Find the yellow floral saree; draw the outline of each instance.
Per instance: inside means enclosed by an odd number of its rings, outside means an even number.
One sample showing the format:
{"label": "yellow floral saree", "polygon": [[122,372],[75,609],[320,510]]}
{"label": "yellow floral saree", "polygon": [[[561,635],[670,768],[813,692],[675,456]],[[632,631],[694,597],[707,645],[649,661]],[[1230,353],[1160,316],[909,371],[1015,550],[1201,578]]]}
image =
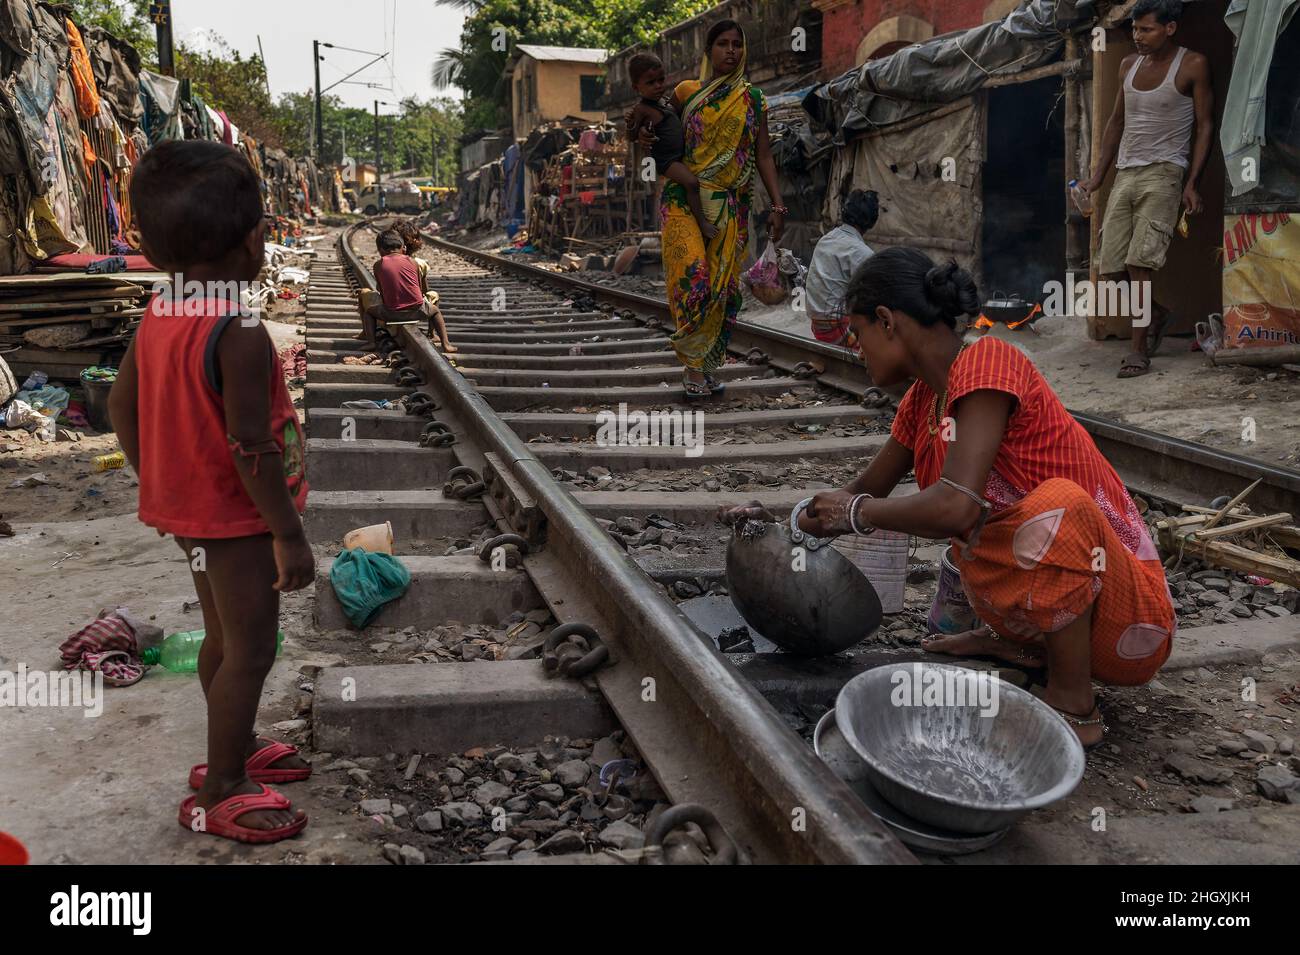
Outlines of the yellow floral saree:
{"label": "yellow floral saree", "polygon": [[706,246],[698,226],[690,212],[683,187],[672,181],[664,186],[661,205],[662,243],[668,301],[677,329],[671,340],[681,363],[689,368],[708,372],[725,362],[727,343],[742,302],[740,287],[741,266],[747,246],[757,134],[767,105],[761,91],[744,80],[744,57],[730,75],[710,81],[706,68],[701,81],[683,81],[675,90],[676,101],[685,103],[682,112],[685,141],[684,163],[700,180],[701,200],[706,217],[719,228],[716,236]]}

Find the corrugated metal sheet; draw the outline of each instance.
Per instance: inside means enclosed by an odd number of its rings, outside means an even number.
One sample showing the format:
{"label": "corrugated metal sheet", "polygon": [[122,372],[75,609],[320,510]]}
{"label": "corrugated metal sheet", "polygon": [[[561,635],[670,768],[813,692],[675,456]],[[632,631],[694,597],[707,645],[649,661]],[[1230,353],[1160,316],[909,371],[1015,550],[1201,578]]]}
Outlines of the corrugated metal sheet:
{"label": "corrugated metal sheet", "polygon": [[519,44],[514,49],[520,53],[526,54],[540,61],[580,62],[603,63],[606,59],[608,54],[604,49],[566,47]]}

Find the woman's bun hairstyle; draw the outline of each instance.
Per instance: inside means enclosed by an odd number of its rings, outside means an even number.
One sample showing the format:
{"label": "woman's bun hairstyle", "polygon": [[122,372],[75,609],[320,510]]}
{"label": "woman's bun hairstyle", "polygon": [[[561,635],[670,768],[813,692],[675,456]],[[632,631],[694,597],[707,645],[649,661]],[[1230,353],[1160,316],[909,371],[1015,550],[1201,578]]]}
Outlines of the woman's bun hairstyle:
{"label": "woman's bun hairstyle", "polygon": [[925,296],[946,323],[954,326],[957,316],[978,314],[980,305],[977,288],[972,276],[950,259],[946,264],[935,266],[927,271],[924,278]]}
{"label": "woman's bun hairstyle", "polygon": [[867,258],[854,275],[845,293],[845,313],[865,315],[869,321],[875,321],[875,310],[881,306],[904,312],[923,326],[932,326],[941,322],[954,330],[958,316],[979,314],[980,303],[977,287],[971,275],[951,260],[943,265],[936,265],[924,252],[912,247],[897,246],[888,248]]}

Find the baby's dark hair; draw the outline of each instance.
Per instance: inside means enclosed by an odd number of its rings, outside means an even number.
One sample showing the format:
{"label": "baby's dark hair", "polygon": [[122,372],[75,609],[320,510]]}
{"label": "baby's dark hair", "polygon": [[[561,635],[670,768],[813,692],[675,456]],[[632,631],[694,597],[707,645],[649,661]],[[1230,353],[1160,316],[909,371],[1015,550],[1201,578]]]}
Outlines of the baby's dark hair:
{"label": "baby's dark hair", "polygon": [[867,190],[853,190],[844,200],[842,204],[841,215],[843,222],[861,231],[869,230],[876,224],[879,214],[879,197],[875,191]]}
{"label": "baby's dark hair", "polygon": [[910,247],[891,247],[869,257],[854,275],[845,293],[846,314],[862,314],[870,321],[875,322],[877,306],[903,311],[927,328],[941,322],[955,330],[957,316],[978,314],[980,306],[977,287],[971,275],[952,261],[937,266],[924,252]]}
{"label": "baby's dark hair", "polygon": [[400,232],[393,227],[380,233],[376,241],[378,250],[383,254],[404,251],[406,244]]}
{"label": "baby's dark hair", "polygon": [[240,244],[264,217],[259,178],[243,154],[231,146],[219,142],[168,140],[147,150],[133,169],[129,196],[143,240],[159,267],[175,271],[194,264],[221,260]]}
{"label": "baby's dark hair", "polygon": [[405,219],[398,222],[393,228],[403,239],[406,255],[412,255],[423,246],[423,239],[417,226],[410,220]]}
{"label": "baby's dark hair", "polygon": [[1139,0],[1132,10],[1130,16],[1135,21],[1148,14],[1154,14],[1158,23],[1165,24],[1182,20],[1183,4],[1180,0]]}
{"label": "baby's dark hair", "polygon": [[643,76],[652,69],[664,67],[661,59],[653,53],[645,52],[640,52],[633,55],[628,62],[628,74],[631,84],[637,84]]}

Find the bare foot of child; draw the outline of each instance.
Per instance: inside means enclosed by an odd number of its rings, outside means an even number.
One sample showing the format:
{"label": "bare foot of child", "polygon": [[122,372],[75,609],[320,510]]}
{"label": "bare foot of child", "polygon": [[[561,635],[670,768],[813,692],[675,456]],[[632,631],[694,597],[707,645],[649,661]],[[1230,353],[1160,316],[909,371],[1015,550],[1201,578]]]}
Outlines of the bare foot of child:
{"label": "bare foot of child", "polygon": [[703,239],[707,242],[712,240],[718,233],[718,228],[713,224],[705,222],[700,222],[700,228]]}
{"label": "bare foot of child", "polygon": [[446,341],[442,342],[442,350],[446,353],[455,353],[459,351],[457,347]]}

